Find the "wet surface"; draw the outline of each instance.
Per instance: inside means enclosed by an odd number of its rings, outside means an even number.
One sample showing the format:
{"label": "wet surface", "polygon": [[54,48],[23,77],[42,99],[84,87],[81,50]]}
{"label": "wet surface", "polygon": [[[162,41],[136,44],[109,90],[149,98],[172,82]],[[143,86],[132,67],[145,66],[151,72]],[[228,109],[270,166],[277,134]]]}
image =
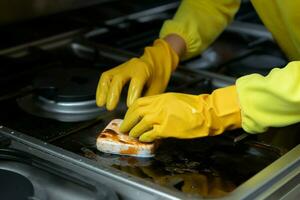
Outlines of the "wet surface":
{"label": "wet surface", "polygon": [[110,115],[105,120],[107,123],[103,122],[55,142],[53,144],[100,163],[107,166],[110,166],[122,171],[168,188],[190,194],[197,195],[204,197],[218,197],[226,195],[237,187],[274,161],[287,151],[283,148],[278,148],[262,142],[255,135],[249,136],[237,143],[232,139],[244,132],[242,130],[238,130],[226,133],[220,136],[189,140],[165,139],[161,141],[154,158],[140,158],[103,153],[96,150],[96,139],[99,133],[114,116]]}

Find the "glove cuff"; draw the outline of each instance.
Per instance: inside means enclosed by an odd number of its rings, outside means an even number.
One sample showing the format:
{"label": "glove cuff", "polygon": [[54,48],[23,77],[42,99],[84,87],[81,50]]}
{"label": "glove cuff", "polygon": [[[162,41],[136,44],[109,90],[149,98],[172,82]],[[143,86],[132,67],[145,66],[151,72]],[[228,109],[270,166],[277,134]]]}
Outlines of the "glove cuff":
{"label": "glove cuff", "polygon": [[[225,130],[230,130],[238,128],[241,128],[241,111],[238,98],[237,90],[235,85],[226,87],[214,90],[210,97],[209,96],[211,106],[213,113],[211,113],[212,115],[212,125],[214,124],[218,124],[218,127],[213,127],[212,130],[217,130],[211,134],[216,135],[221,133]],[[220,123],[213,123],[214,121],[218,121]]]}

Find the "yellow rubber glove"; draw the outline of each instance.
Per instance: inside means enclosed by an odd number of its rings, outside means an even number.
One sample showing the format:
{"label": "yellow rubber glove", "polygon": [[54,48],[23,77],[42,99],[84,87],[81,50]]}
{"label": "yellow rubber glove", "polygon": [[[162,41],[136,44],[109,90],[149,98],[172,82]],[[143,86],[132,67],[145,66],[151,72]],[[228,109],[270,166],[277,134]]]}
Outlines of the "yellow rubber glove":
{"label": "yellow rubber glove", "polygon": [[290,62],[285,68],[281,69],[275,68],[265,77],[257,74],[254,74],[242,77],[237,80],[236,84],[242,111],[242,128],[249,133],[258,133],[266,131],[268,127],[281,127],[300,122],[300,61],[293,62]]}
{"label": "yellow rubber glove", "polygon": [[123,64],[103,73],[98,84],[96,95],[96,102],[98,106],[102,106],[106,105],[107,110],[113,110],[117,106],[123,86],[130,81],[127,99],[127,105],[129,106],[138,98],[142,95],[143,89],[146,85],[147,89],[144,95],[147,96],[161,93],[165,90],[170,78],[172,72],[177,67],[179,60],[177,55],[169,45],[168,43],[161,39],[155,41],[153,46],[145,48],[144,54],[139,58],[134,58]]}
{"label": "yellow rubber glove", "polygon": [[186,59],[198,55],[206,49],[220,34],[232,20],[240,5],[240,0],[182,0],[182,1],[173,19],[165,21],[165,22],[160,32],[160,38],[163,38],[171,34],[176,34],[182,37],[185,41],[187,49],[186,54],[184,57]]}
{"label": "yellow rubber glove", "polygon": [[127,112],[123,122],[120,128],[121,132],[129,132],[129,135],[133,137],[139,137],[139,140],[145,142],[150,142],[156,139],[161,138],[173,137],[178,138],[194,138],[221,134],[224,130],[237,128],[241,126],[240,111],[235,86],[228,87],[215,90],[212,94],[192,95],[176,93],[169,93],[141,98],[134,102]]}

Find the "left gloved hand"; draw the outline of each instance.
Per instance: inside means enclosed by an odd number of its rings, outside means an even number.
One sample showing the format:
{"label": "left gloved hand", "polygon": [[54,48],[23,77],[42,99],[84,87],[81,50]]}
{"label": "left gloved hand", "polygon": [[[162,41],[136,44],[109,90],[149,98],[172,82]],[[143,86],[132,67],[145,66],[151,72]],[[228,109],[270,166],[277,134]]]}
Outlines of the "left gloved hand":
{"label": "left gloved hand", "polygon": [[[104,106],[106,103],[106,107],[109,111],[115,109],[119,101],[122,89],[127,82],[130,82],[127,97],[127,105],[129,106],[138,98],[143,95],[147,96],[162,93],[166,88],[173,70],[177,67],[179,59],[178,55],[173,49],[173,47],[165,40],[158,38],[151,47],[146,47],[143,55],[139,58],[134,58],[118,66],[103,73],[102,74],[98,84],[96,95],[96,102],[98,106]],[[142,89],[146,89],[144,94]]]}
{"label": "left gloved hand", "polygon": [[198,95],[192,95],[175,93],[171,93],[141,98],[135,101],[133,105],[129,107],[123,122],[120,128],[121,132],[129,132],[129,135],[133,137],[139,137],[139,140],[143,142],[150,142],[156,139],[161,138],[173,137],[178,138],[191,138],[202,137],[210,135],[217,135],[228,129],[232,129],[241,127],[240,107],[239,108],[238,99],[235,86],[228,87],[215,90],[211,95],[206,94]]}

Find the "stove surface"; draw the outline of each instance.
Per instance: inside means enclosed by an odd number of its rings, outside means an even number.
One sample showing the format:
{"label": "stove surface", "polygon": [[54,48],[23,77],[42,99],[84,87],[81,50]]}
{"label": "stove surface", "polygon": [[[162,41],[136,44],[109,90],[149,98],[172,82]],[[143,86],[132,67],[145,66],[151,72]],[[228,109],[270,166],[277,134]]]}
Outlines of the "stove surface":
{"label": "stove surface", "polygon": [[[17,47],[15,49],[3,50],[0,59],[1,67],[0,84],[6,86],[1,88],[0,105],[1,112],[0,117],[1,127],[7,127],[13,130],[10,135],[17,131],[38,140],[62,149],[64,153],[72,153],[82,159],[87,159],[86,166],[98,166],[99,170],[106,168],[114,172],[119,171],[134,179],[136,184],[141,183],[153,184],[162,191],[166,190],[186,195],[190,197],[223,197],[232,193],[238,187],[275,161],[282,157],[299,143],[300,139],[299,131],[299,124],[288,127],[271,129],[266,133],[259,135],[248,135],[241,129],[224,133],[219,136],[189,140],[163,139],[154,158],[144,159],[101,153],[96,150],[96,137],[112,119],[123,118],[127,108],[125,104],[127,88],[124,89],[119,106],[115,111],[109,112],[102,108],[97,108],[95,104],[95,92],[98,80],[102,72],[142,53],[144,47],[152,42],[157,36],[163,21],[171,16],[175,10],[176,4],[167,4],[159,9],[152,9],[148,12],[118,18],[100,24],[90,21],[86,30],[64,38],[44,43],[40,41],[35,45],[31,44],[23,48]],[[228,28],[211,47],[200,56],[188,61],[182,62],[178,70],[173,73],[167,89],[168,92],[179,92],[193,94],[209,93],[217,88],[233,84],[236,78],[251,73],[265,74],[274,66],[283,67],[287,61],[273,41],[259,36],[249,35]],[[250,20],[242,15],[237,15],[240,20]],[[29,195],[32,187],[27,183]],[[86,19],[82,18],[85,23]]]}

